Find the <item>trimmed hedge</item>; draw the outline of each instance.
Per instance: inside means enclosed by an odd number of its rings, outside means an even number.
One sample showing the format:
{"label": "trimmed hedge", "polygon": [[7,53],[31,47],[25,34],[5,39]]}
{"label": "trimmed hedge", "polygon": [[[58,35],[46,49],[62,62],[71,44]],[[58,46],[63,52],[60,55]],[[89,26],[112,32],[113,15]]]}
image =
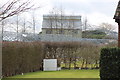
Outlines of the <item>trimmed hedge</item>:
{"label": "trimmed hedge", "polygon": [[2,73],[3,77],[13,76],[19,74],[26,73],[30,72],[39,71],[43,69],[43,64],[42,60],[45,59],[54,59],[54,58],[58,60],[58,65],[59,67],[61,62],[63,62],[65,64],[65,68],[67,68],[71,69],[71,65],[74,64],[74,68],[77,67],[77,60],[83,60],[82,63],[81,68],[86,68],[89,66],[86,64],[93,64],[93,62],[95,63],[93,67],[94,68],[98,67],[97,62],[99,61],[99,57],[100,47],[97,45],[90,43],[84,42],[86,43],[76,42],[3,42],[2,51],[2,64],[3,62],[2,69]]}
{"label": "trimmed hedge", "polygon": [[100,63],[100,76],[101,80],[106,80],[107,79],[111,80],[111,79],[115,78],[119,79],[118,78],[120,79],[120,49],[118,48],[104,48],[101,50]]}
{"label": "trimmed hedge", "polygon": [[30,42],[3,42],[2,53],[2,71],[3,77],[11,76],[23,73],[32,72],[41,70],[40,67],[41,69],[42,65],[43,53],[42,43],[34,42],[28,43]]}

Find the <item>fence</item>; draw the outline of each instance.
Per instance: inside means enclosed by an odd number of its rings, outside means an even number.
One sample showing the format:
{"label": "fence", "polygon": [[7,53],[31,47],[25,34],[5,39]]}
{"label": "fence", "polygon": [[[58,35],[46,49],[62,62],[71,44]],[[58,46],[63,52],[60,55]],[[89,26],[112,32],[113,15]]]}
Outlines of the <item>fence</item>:
{"label": "fence", "polygon": [[37,41],[52,42],[73,42],[71,41],[76,42],[82,42],[80,41],[87,42],[92,42],[97,44],[101,44],[116,43],[117,41],[118,40],[106,39],[94,39],[80,38],[75,37],[71,35],[67,35],[57,34],[55,35],[51,34],[41,35],[43,34],[37,35],[39,34],[25,33],[18,33],[18,34],[15,32],[10,32],[4,31],[3,36],[3,40],[6,41],[19,41],[28,42]]}

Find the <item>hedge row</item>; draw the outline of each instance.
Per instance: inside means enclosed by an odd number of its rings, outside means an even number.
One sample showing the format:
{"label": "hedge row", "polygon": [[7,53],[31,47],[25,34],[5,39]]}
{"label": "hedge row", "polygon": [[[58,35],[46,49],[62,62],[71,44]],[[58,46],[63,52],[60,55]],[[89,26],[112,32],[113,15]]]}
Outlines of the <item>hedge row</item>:
{"label": "hedge row", "polygon": [[43,57],[42,43],[32,42],[33,43],[15,42],[3,42],[2,59],[3,59],[2,62],[3,60],[2,64],[3,62],[2,68],[3,66],[2,72],[3,70],[3,76],[12,76],[18,74],[29,72],[32,72],[40,70]]}
{"label": "hedge row", "polygon": [[[3,50],[2,54],[3,58],[2,57],[3,65],[3,75],[4,77],[11,76],[24,73],[37,71],[42,70],[42,60],[47,58],[48,59],[54,59],[54,58],[58,60],[58,65],[59,67],[61,62],[65,65],[62,67],[64,67],[68,69],[71,69],[72,63],[74,66],[74,70],[77,67],[84,68],[88,68],[88,64],[90,65],[91,63],[91,68],[95,68],[98,67],[100,47],[97,45],[85,42],[86,43],[76,42],[3,42],[3,47],[2,45]],[[77,63],[78,60],[82,62],[82,64],[78,66]]]}
{"label": "hedge row", "polygon": [[120,49],[118,48],[104,48],[101,50],[100,63],[100,76],[101,80],[110,80],[114,78],[116,78],[118,80],[118,77],[120,80]]}
{"label": "hedge row", "polygon": [[[66,51],[65,50],[67,47],[70,51],[73,48],[78,48],[78,44],[80,46],[79,44],[74,42],[74,43],[67,42],[61,43],[57,42],[59,43],[51,42],[3,42],[2,51],[2,60],[3,66],[2,64],[3,69],[2,67],[2,72],[4,77],[11,76],[24,73],[37,71],[42,70],[43,67],[42,66],[43,62],[41,61],[46,58],[51,58],[49,59],[55,58],[60,59],[62,57],[61,54],[62,51]],[[59,63],[58,65],[60,66]],[[70,55],[70,52],[69,53]]]}

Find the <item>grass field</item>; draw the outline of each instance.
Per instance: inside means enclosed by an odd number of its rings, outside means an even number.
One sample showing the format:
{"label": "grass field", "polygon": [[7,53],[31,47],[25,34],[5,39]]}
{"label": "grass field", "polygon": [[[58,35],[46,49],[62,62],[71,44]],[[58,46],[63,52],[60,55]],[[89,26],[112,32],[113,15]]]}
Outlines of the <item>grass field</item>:
{"label": "grass field", "polygon": [[9,78],[99,78],[99,70],[62,70],[60,71],[41,71],[29,73],[25,73],[24,75],[17,75]]}

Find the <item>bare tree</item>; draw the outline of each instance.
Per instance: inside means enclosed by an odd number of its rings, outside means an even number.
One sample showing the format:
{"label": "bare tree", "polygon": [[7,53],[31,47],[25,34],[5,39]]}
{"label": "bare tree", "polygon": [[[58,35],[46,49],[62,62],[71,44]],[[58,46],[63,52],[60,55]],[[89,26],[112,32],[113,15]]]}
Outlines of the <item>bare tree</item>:
{"label": "bare tree", "polygon": [[101,29],[108,34],[110,32],[115,30],[117,28],[113,25],[108,23],[101,23],[99,26],[100,30]]}
{"label": "bare tree", "polygon": [[12,27],[16,32],[16,39],[18,42],[18,38],[19,28],[19,15],[18,14],[14,17],[16,17],[15,24],[12,20],[12,24],[10,21],[9,24],[15,25],[16,24],[15,28],[13,27]]}
{"label": "bare tree", "polygon": [[82,23],[83,27],[83,30],[86,31],[88,26],[87,27],[88,23],[88,21],[86,17],[83,21],[83,25]]}
{"label": "bare tree", "polygon": [[49,21],[50,27],[52,29],[50,29],[52,33],[53,28],[54,30],[55,28],[55,32],[58,34],[61,34],[62,33],[63,25],[63,10],[61,9],[54,8],[52,9],[54,10],[50,11]]}
{"label": "bare tree", "polygon": [[35,37],[35,31],[36,27],[35,29],[36,24],[34,12],[33,13],[32,17],[33,27],[33,31]]}
{"label": "bare tree", "polygon": [[51,14],[53,21],[53,25],[54,27],[53,28],[55,29],[55,33],[57,33],[58,35],[59,31],[58,33],[59,23],[58,25],[59,21],[59,10],[57,8],[53,8],[53,12],[52,13],[54,14]]}
{"label": "bare tree", "polygon": [[19,19],[17,14],[16,26],[17,28],[16,27],[17,30],[16,31],[17,35],[16,38],[18,42],[18,32],[19,26],[19,22],[18,18]]}
{"label": "bare tree", "polygon": [[4,29],[4,21],[2,21],[1,28],[2,26],[1,33],[2,34],[1,37],[2,41],[3,41],[3,37]]}
{"label": "bare tree", "polygon": [[60,33],[63,34],[64,26],[64,18],[63,20],[64,16],[64,11],[61,5],[60,12],[60,23],[61,21],[60,29]]}
{"label": "bare tree", "polygon": [[[9,1],[1,6],[0,7],[0,12],[1,10],[0,15],[0,22],[5,19],[7,18],[15,15],[29,10],[33,8],[34,6],[34,4],[30,4],[32,3],[28,0],[26,1],[20,0],[12,0],[11,2]],[[20,6],[17,6],[18,5]],[[3,17],[3,15],[4,15],[4,16]]]}
{"label": "bare tree", "polygon": [[[7,1],[9,2],[5,3],[1,6],[0,7],[0,22],[2,22],[1,27],[2,27],[1,31],[2,30],[2,40],[3,38],[3,34],[4,30],[3,29],[4,29],[4,25],[3,24],[5,19],[6,19],[15,15],[17,15],[17,20],[18,18],[18,14],[25,12],[29,10],[30,10],[34,9],[32,10],[40,8],[38,5],[38,7],[31,3],[31,1],[27,0],[28,1],[20,0],[13,0],[11,1]],[[20,21],[16,20],[17,30],[16,29],[17,33],[18,35],[18,26],[19,22]]]}
{"label": "bare tree", "polygon": [[31,24],[32,22],[34,36],[35,36],[36,30],[36,21],[37,23],[36,19],[35,14],[36,9],[35,9],[33,10],[32,11],[32,20]]}
{"label": "bare tree", "polygon": [[88,30],[92,30],[96,27],[95,26],[90,24],[88,19],[89,18],[85,17],[82,22],[82,28],[83,26],[82,30],[84,31]]}

